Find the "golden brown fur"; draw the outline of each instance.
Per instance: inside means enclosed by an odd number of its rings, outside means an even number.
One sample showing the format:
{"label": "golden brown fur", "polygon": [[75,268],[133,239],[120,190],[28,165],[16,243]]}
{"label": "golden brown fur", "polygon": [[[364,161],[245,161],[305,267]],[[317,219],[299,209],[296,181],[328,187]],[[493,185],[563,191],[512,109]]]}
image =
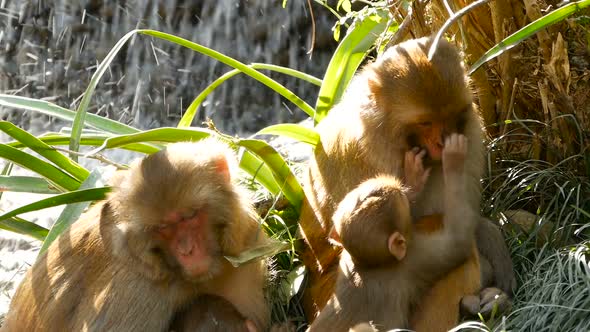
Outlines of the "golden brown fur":
{"label": "golden brown fur", "polygon": [[[420,133],[420,122],[427,121],[443,124],[439,129],[442,136],[457,131],[467,136],[469,145],[465,164],[468,190],[466,203],[478,212],[481,194],[480,182],[484,161],[483,135],[480,116],[472,102],[472,95],[466,84],[465,75],[458,52],[448,43],[442,40],[431,62],[426,57],[431,39],[424,38],[406,42],[391,48],[374,63],[366,66],[354,80],[342,100],[317,127],[321,140],[316,147],[308,172],[305,185],[307,199],[303,205],[300,219],[301,231],[307,245],[301,256],[309,270],[309,280],[304,299],[304,304],[308,319],[312,320],[325,305],[333,291],[340,249],[327,241],[327,236],[332,226],[331,218],[338,204],[348,192],[365,180],[386,173],[399,178],[404,178],[404,153],[416,146],[432,149],[422,145]],[[515,280],[510,259],[499,229],[490,222],[482,218],[477,230],[477,244],[481,260],[490,260],[493,275],[482,276],[509,294]],[[432,169],[425,187],[411,204],[412,214],[416,218],[444,212],[442,194],[445,186],[440,162],[427,156],[426,165]],[[464,288],[448,291],[463,294]]]}
{"label": "golden brown fur", "polygon": [[[227,162],[234,158],[226,146],[212,139],[195,143],[177,143],[132,165],[128,171],[118,174],[113,191],[105,200],[95,205],[57,239],[29,270],[15,293],[5,322],[4,331],[166,331],[175,312],[187,305],[200,294],[211,294],[222,297],[232,303],[242,315],[255,322],[260,329],[267,328],[269,321],[269,309],[264,297],[265,263],[259,262],[234,268],[222,256],[233,255],[266,240],[244,195],[229,181]],[[170,245],[155,235],[169,214],[188,210],[197,211],[207,216],[201,234],[191,235],[205,239],[201,245],[207,248],[211,261],[207,273],[196,274],[175,259],[177,253],[169,251]]]}
{"label": "golden brown fur", "polygon": [[[310,331],[347,331],[362,322],[370,322],[381,329],[408,328],[411,309],[415,306],[437,279],[448,273],[471,256],[474,242],[476,221],[475,213],[467,206],[449,211],[444,218],[440,216],[423,218],[413,226],[407,199],[398,180],[387,176],[381,176],[364,182],[345,197],[338,207],[333,220],[345,250],[341,255],[334,294],[310,327]],[[467,198],[461,171],[446,176],[453,180],[454,185],[447,186],[444,199],[446,208]],[[404,255],[397,258],[391,252],[387,258],[389,236],[399,232],[407,240],[403,242]],[[479,281],[479,268],[475,275]]]}

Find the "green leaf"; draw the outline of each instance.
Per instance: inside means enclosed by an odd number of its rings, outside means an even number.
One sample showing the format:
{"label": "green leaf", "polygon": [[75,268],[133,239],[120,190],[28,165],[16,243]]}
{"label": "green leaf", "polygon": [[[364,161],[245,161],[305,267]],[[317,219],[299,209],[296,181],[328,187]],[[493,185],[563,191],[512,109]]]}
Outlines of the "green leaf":
{"label": "green leaf", "polygon": [[53,196],[15,209],[0,216],[0,222],[4,222],[4,220],[21,214],[39,210],[60,205],[67,204],[104,199],[110,190],[109,186],[90,189],[78,190]]}
{"label": "green leaf", "polygon": [[[198,109],[205,99],[219,86],[229,79],[243,72],[237,69],[229,71],[221,76],[205,88],[193,101],[186,110],[177,127],[189,127],[192,123]],[[309,82],[319,86],[321,85],[321,80],[311,75],[309,75],[299,71],[284,67],[259,63],[253,63],[253,64],[247,66],[254,69],[266,69],[286,74]]]}
{"label": "green leaf", "polygon": [[[90,101],[95,89],[103,75],[104,74],[119,51],[129,39],[135,35],[136,31],[131,31],[121,38],[109,52],[99,65],[84,93],[83,97],[79,105],[73,122],[71,140],[69,147],[71,151],[79,151],[80,139]],[[73,160],[77,161],[77,155],[70,155]]]}
{"label": "green leaf", "polygon": [[217,134],[209,129],[199,128],[187,128],[185,129],[164,127],[145,131],[135,134],[116,136],[108,138],[104,142],[99,148],[88,153],[88,155],[95,154],[105,149],[125,146],[132,143],[149,142],[170,142],[191,141],[195,141]]}
{"label": "green leaf", "polygon": [[86,169],[74,161],[66,157],[39,139],[11,123],[7,121],[0,121],[0,130],[1,130],[23,144],[25,146],[36,152],[50,161],[63,170],[75,177],[78,181],[82,181],[88,177],[89,173]]}
{"label": "green leaf", "polygon": [[352,8],[350,0],[341,0],[342,8],[346,13],[350,13],[352,10]]}
{"label": "green leaf", "polygon": [[318,133],[313,129],[304,127],[304,126],[296,124],[279,124],[277,125],[272,125],[264,128],[255,134],[255,136],[264,134],[279,135],[287,137],[292,138],[301,142],[309,144],[314,147],[319,143],[320,137]]}
{"label": "green leaf", "polygon": [[[91,204],[90,200],[78,203],[68,204],[64,209],[47,235],[39,252],[40,256],[58,236],[74,222],[79,219],[84,210]],[[94,170],[80,186],[80,190],[94,188],[99,180],[101,180],[101,175],[98,171]]]}
{"label": "green leaf", "polygon": [[[57,105],[46,101],[11,95],[0,94],[0,105],[12,108],[27,110],[43,114],[67,121],[73,121],[77,113]],[[139,130],[116,121],[93,114],[87,114],[85,124],[93,128],[117,134],[126,134],[138,132]]]}
{"label": "green leaf", "polygon": [[332,107],[340,100],[344,92],[362,61],[364,60],[368,52],[380,35],[387,28],[387,12],[384,8],[383,10],[378,11],[379,15],[373,15],[365,17],[359,22],[357,21],[349,30],[347,34],[337,48],[330,62],[326,71],[316,104],[316,116],[314,119],[316,123],[320,122],[327,114]]}
{"label": "green leaf", "polygon": [[9,160],[42,176],[61,189],[66,189],[62,191],[76,190],[81,183],[77,180],[53,165],[36,157],[5,144],[0,144],[0,157]]}
{"label": "green leaf", "polygon": [[241,155],[239,163],[240,168],[250,175],[254,181],[256,181],[266,188],[272,195],[279,195],[281,191],[280,187],[276,181],[269,167],[259,158],[251,152],[243,148]]}
{"label": "green leaf", "polygon": [[225,64],[235,68],[252,77],[281,95],[304,111],[310,116],[314,116],[314,109],[302,99],[296,95],[291,91],[276,81],[243,63],[216,51],[198,44],[179,37],[158,31],[152,30],[137,30],[137,32],[143,34],[169,41],[193,50],[213,58]]}
{"label": "green leaf", "polygon": [[244,147],[263,160],[270,169],[275,180],[281,189],[285,196],[296,209],[299,209],[304,197],[302,188],[286,162],[274,148],[264,141],[252,139],[240,139],[237,143],[237,145]]}
{"label": "green leaf", "polygon": [[534,21],[507,37],[489,50],[479,59],[472,66],[469,71],[469,75],[476,71],[480,66],[513,47],[525,39],[535,34],[539,31],[549,26],[558,22],[590,5],[590,0],[583,0],[570,3]]}
{"label": "green leaf", "polygon": [[[7,162],[4,166],[2,170],[1,175],[6,176],[8,176],[12,171],[14,164],[11,162]],[[3,195],[3,191],[0,191],[0,199],[1,199]]]}
{"label": "green leaf", "polygon": [[57,194],[61,192],[45,179],[37,177],[21,176],[6,176],[2,175],[0,178],[0,191],[5,192],[5,191],[14,192],[26,192],[42,194]]}
{"label": "green leaf", "polygon": [[279,253],[293,249],[290,243],[286,243],[275,241],[269,241],[269,243],[247,250],[243,252],[236,256],[223,256],[233,265],[231,266],[237,267],[254,261],[273,256]]}
{"label": "green leaf", "polygon": [[[142,143],[136,143],[120,146],[119,148],[127,150],[149,154],[159,151],[161,148],[153,145]],[[69,135],[53,134],[37,137],[43,142],[50,145],[68,145],[70,141]],[[80,144],[90,146],[99,146],[103,145],[106,139],[114,137],[110,135],[83,135],[81,137]],[[21,142],[11,142],[7,144],[7,145],[17,148],[25,147]]]}
{"label": "green leaf", "polygon": [[5,220],[0,220],[0,228],[5,230],[29,236],[41,241],[45,238],[48,233],[47,229],[29,221],[16,217],[12,217]]}

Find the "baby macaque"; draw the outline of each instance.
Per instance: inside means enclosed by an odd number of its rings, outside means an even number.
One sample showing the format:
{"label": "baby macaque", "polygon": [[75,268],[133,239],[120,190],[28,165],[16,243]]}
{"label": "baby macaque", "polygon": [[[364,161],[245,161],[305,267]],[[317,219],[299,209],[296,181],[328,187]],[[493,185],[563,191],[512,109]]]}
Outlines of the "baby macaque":
{"label": "baby macaque", "polygon": [[477,215],[466,202],[467,193],[464,164],[467,150],[466,136],[454,134],[446,138],[442,155],[443,174],[445,179],[444,197],[445,212],[444,217],[432,216],[413,225],[408,198],[400,181],[390,175],[380,176],[365,181],[347,195],[339,205],[333,217],[336,238],[344,248],[339,265],[335,291],[325,307],[310,327],[310,331],[346,331],[364,322],[370,322],[381,330],[408,328],[412,310],[420,301],[425,292],[441,277],[470,257],[474,244]]}
{"label": "baby macaque", "polygon": [[[94,205],[82,218],[61,234],[29,270],[15,293],[5,322],[4,331],[168,331],[174,315],[204,294],[223,298],[260,331],[267,330],[270,318],[269,307],[264,296],[266,266],[264,260],[234,268],[223,256],[234,256],[251,247],[258,246],[266,241],[247,198],[232,181],[230,171],[236,155],[224,144],[211,138],[193,143],[176,143],[131,165],[130,169],[119,174],[107,199]],[[220,315],[221,318],[235,319],[233,315]],[[218,305],[216,300],[211,304],[214,312]],[[208,296],[201,305],[207,307]]]}

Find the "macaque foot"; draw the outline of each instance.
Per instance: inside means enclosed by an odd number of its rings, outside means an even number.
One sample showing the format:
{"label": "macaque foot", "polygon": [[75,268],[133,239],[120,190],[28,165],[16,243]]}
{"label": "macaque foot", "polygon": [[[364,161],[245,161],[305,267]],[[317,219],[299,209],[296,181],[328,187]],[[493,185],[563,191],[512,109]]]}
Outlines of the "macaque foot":
{"label": "macaque foot", "polygon": [[512,306],[512,302],[510,298],[506,293],[499,289],[494,287],[482,289],[479,295],[470,295],[463,297],[460,304],[461,314],[466,317],[476,317],[479,313],[485,320],[496,318],[509,311]]}

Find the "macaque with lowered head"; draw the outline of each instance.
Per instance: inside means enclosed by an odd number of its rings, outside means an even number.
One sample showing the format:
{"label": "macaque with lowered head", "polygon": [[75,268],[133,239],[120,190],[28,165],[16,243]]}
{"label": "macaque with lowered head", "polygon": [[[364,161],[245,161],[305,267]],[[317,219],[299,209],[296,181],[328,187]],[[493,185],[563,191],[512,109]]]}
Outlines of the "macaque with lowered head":
{"label": "macaque with lowered head", "polygon": [[264,295],[266,264],[262,261],[234,267],[225,259],[226,255],[234,256],[247,249],[262,244],[267,239],[261,230],[246,195],[232,182],[229,165],[235,157],[229,147],[214,139],[210,138],[194,143],[176,143],[131,165],[130,169],[119,174],[107,199],[94,205],[81,219],[66,229],[28,271],[13,297],[3,329],[10,332],[25,331],[168,331],[174,315],[188,306],[201,295],[208,294],[223,298],[259,331],[267,330],[270,317],[269,308]]}
{"label": "macaque with lowered head", "polygon": [[442,153],[443,175],[446,183],[443,197],[445,212],[441,225],[441,217],[426,217],[413,224],[409,201],[400,181],[388,175],[376,177],[365,181],[347,195],[339,205],[333,218],[336,241],[341,243],[344,249],[339,262],[335,292],[311,326],[309,331],[347,331],[360,323],[369,322],[380,329],[409,328],[410,312],[419,302],[423,295],[439,278],[464,262],[472,255],[477,222],[476,213],[469,205],[463,203],[467,198],[465,169],[464,165],[467,149],[467,141],[463,135],[454,134],[446,138]]}
{"label": "macaque with lowered head", "polygon": [[[401,179],[406,186],[413,187],[412,179],[406,179],[404,164],[406,154],[417,147],[429,174],[426,182],[420,191],[411,195],[410,207],[415,221],[425,216],[447,213],[444,207],[445,187],[450,184],[444,180],[441,158],[445,139],[454,133],[465,135],[468,140],[465,168],[467,195],[459,205],[466,205],[475,212],[477,221],[476,240],[482,268],[482,287],[494,287],[496,294],[511,293],[515,282],[511,259],[502,235],[498,227],[478,214],[481,196],[480,180],[484,169],[484,151],[481,119],[476,109],[457,50],[445,40],[441,40],[431,61],[427,56],[433,38],[421,38],[390,47],[380,58],[365,67],[353,80],[343,98],[316,127],[320,135],[320,141],[315,148],[305,183],[306,199],[301,210],[300,229],[307,246],[300,254],[309,271],[309,281],[304,296],[304,306],[310,322],[319,313],[333,293],[341,248],[330,243],[328,239],[332,224],[332,217],[339,203],[345,195],[365,180],[381,175],[389,175]],[[445,296],[453,293],[460,294],[464,292],[463,287],[447,288],[453,285],[462,285],[462,274],[458,273],[448,277],[459,279],[445,280],[446,276],[433,285],[432,295],[448,299],[443,308],[460,305],[452,302],[457,296]],[[426,296],[420,308],[427,307],[431,300]],[[490,308],[489,303],[482,301],[477,307]]]}

